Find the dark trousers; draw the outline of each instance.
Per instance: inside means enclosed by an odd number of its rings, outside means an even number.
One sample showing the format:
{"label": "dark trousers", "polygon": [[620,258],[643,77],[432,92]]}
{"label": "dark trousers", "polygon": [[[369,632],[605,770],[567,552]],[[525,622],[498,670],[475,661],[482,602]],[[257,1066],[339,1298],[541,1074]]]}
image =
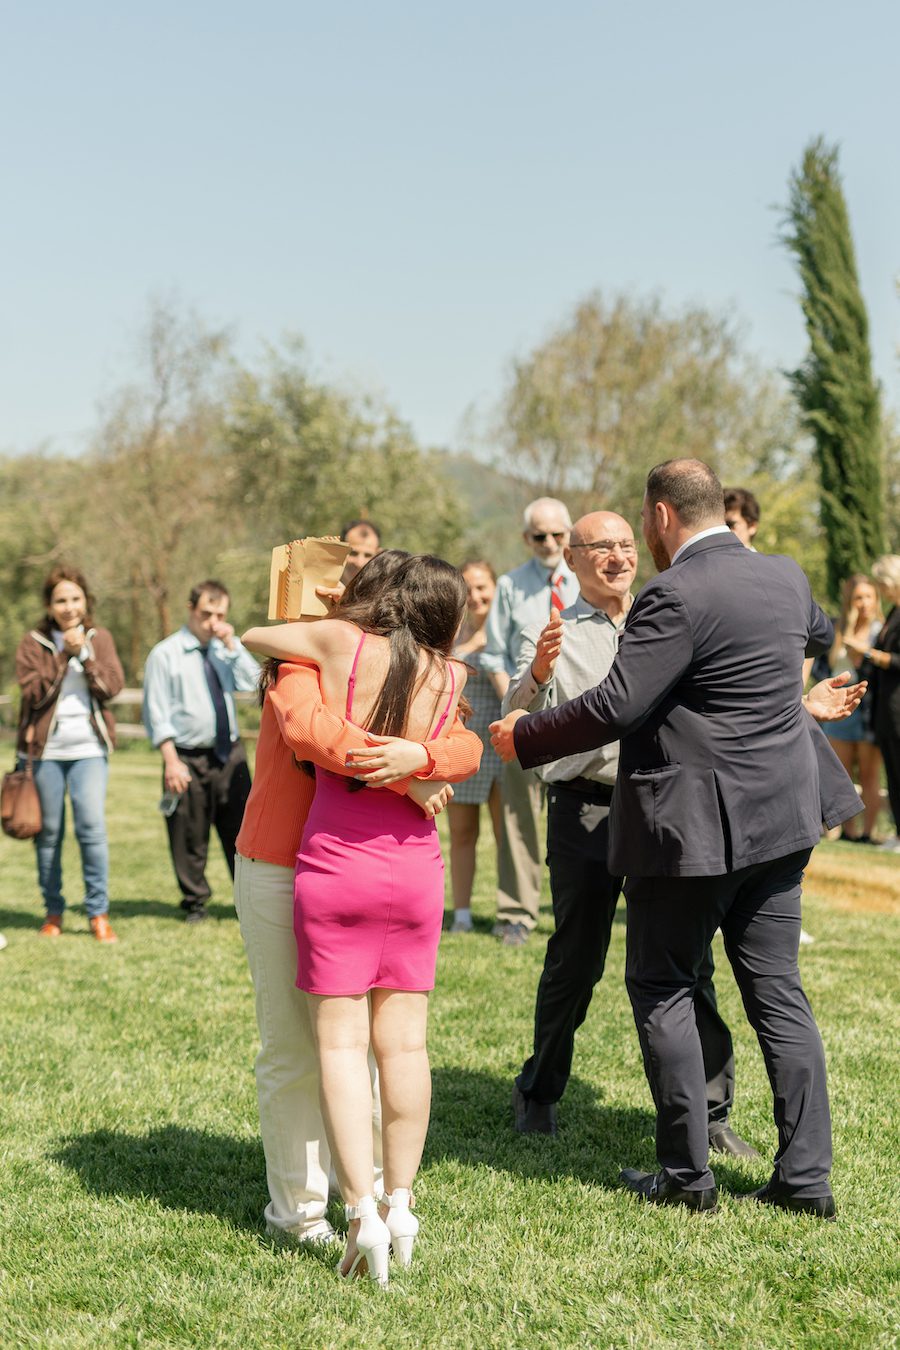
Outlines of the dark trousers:
{"label": "dark trousers", "polygon": [[244,809],[251,787],[250,774],[243,745],[238,741],[233,744],[229,759],[224,765],[219,763],[213,751],[178,748],[178,754],[190,770],[191,780],[172,815],[167,818],[168,837],[173,864],[182,896],[181,907],[187,910],[201,908],[211,893],[205,874],[211,826],[216,828],[232,877],[234,873],[235,842],[241,826]]}
{"label": "dark trousers", "polygon": [[890,809],[893,816],[896,831],[900,834],[900,733],[894,734],[886,729],[876,738],[883,757]]}
{"label": "dark trousers", "polygon": [[724,876],[681,878],[629,878],[625,886],[628,919],[626,975],[648,1079],[657,1111],[657,1157],[666,1175],[684,1189],[702,1189],[714,1184],[708,1165],[705,1066],[695,1002],[704,962],[714,930],[719,926],[749,1020],[760,1042],[774,1096],[774,1113],[779,1139],[773,1178],[799,1197],[830,1195],[831,1133],[823,1048],[815,1020],[802,987],[798,966],[801,880],[809,849],[779,859],[745,868]]}
{"label": "dark trousers", "polygon": [[[516,1080],[523,1096],[545,1104],[560,1101],[571,1073],[575,1033],[585,1020],[594,988],[603,974],[622,879],[607,872],[608,806],[570,789],[551,787],[548,792],[548,857],[555,930],[549,941],[537,994],[535,1014],[534,1050]],[[695,992],[696,1020],[701,1035],[707,1083],[709,1125],[727,1122],[733,1101],[734,1065],[730,1032],[717,1012],[711,951],[707,948]]]}

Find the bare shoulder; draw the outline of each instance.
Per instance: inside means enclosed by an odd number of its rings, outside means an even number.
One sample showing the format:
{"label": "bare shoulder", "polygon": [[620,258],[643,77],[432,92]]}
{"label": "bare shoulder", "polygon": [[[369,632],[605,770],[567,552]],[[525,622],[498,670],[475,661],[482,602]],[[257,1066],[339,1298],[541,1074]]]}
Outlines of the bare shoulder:
{"label": "bare shoulder", "polygon": [[453,659],[447,663],[452,669],[456,690],[461,692],[466,683],[468,675],[468,668],[464,662],[459,660]]}
{"label": "bare shoulder", "polygon": [[316,621],[310,628],[314,629],[316,642],[323,652],[330,654],[341,654],[347,651],[353,651],[359,643],[361,630],[355,625],[336,618],[327,618]]}

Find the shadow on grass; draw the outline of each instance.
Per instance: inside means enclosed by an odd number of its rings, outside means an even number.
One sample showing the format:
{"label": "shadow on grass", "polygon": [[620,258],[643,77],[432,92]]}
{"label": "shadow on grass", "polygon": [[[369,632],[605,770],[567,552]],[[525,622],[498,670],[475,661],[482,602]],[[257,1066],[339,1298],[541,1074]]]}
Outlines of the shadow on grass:
{"label": "shadow on grass", "polygon": [[[451,1158],[471,1167],[486,1166],[528,1179],[568,1177],[607,1189],[622,1189],[618,1174],[623,1167],[634,1167],[654,1173],[658,1170],[655,1143],[655,1113],[649,1109],[603,1103],[603,1091],[573,1076],[558,1109],[559,1133],[555,1136],[517,1134],[514,1128],[511,1101],[513,1079],[466,1068],[446,1067],[433,1070],[433,1105],[423,1165]],[[744,1162],[711,1153],[710,1162],[720,1189],[736,1194],[748,1191],[766,1179],[772,1169],[766,1161]]]}
{"label": "shadow on grass", "polygon": [[[113,922],[118,918],[138,918],[142,917],[167,918],[183,924],[184,914],[177,901],[168,903],[154,899],[141,899],[119,900],[113,899],[110,905],[110,917]],[[0,929],[33,929],[36,934],[45,916],[42,908],[36,905],[33,911],[6,909],[0,909]],[[82,925],[85,933],[89,934],[86,913],[81,905],[67,905],[64,922],[64,933],[66,933],[66,919],[70,924],[73,920],[80,925],[73,932],[80,935]],[[228,901],[207,906],[210,919],[234,921],[236,916],[233,904]]]}
{"label": "shadow on grass", "polygon": [[44,918],[44,912],[42,908],[35,907],[33,911],[5,909],[0,909],[0,930],[24,928],[33,930],[36,934]]}
{"label": "shadow on grass", "polygon": [[259,1231],[265,1195],[265,1162],[261,1143],[168,1124],[139,1135],[104,1129],[64,1139],[52,1157],[78,1175],[86,1189],[101,1197],[151,1197],[167,1208],[216,1215],[239,1228]]}
{"label": "shadow on grass", "polygon": [[655,1171],[654,1116],[651,1111],[627,1106],[602,1105],[602,1093],[577,1078],[571,1078],[559,1108],[559,1135],[520,1135],[514,1131],[511,1103],[512,1079],[462,1067],[438,1067],[433,1071],[433,1101],[430,1127],[423,1160],[425,1164],[452,1157],[467,1165],[487,1165],[528,1178],[567,1176],[604,1187],[619,1186],[618,1173],[622,1166],[639,1166]]}
{"label": "shadow on grass", "polygon": [[[560,1111],[560,1133],[554,1137],[516,1134],[512,1125],[511,1081],[489,1073],[461,1068],[440,1068],[435,1071],[433,1107],[423,1166],[451,1158],[470,1168],[486,1167],[528,1179],[571,1178],[607,1189],[620,1189],[619,1169],[628,1165],[655,1171],[654,1116],[649,1110],[601,1105],[596,1091],[576,1078],[570,1081]],[[264,1157],[261,1143],[170,1124],[139,1134],[102,1129],[64,1139],[51,1157],[78,1175],[85,1189],[101,1197],[151,1198],[167,1209],[213,1215],[240,1229],[264,1236],[261,1214],[266,1198]],[[752,1188],[746,1173],[716,1159],[714,1165],[719,1185],[737,1192]],[[339,1226],[337,1209],[329,1216]]]}
{"label": "shadow on grass", "polygon": [[[175,900],[168,902],[147,898],[120,900],[112,899],[109,912],[113,918],[152,917],[169,918],[183,923],[185,911],[181,909],[179,901]],[[212,920],[235,919],[234,903],[228,902],[208,904],[207,911]]]}

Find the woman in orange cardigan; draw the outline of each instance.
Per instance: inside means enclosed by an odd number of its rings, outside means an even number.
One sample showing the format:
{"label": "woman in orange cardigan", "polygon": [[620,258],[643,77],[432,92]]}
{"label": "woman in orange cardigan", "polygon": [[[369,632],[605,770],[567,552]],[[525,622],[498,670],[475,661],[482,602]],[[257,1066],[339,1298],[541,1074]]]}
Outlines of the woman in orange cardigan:
{"label": "woman in orange cardigan", "polygon": [[[424,745],[399,740],[384,743],[325,708],[315,666],[283,663],[265,692],[253,783],[236,849],[235,902],[255,988],[261,1047],[255,1065],[269,1196],[264,1216],[270,1233],[298,1240],[329,1240],[333,1231],[326,1219],[330,1163],[319,1103],[316,1054],[304,995],[296,987],[296,947],[293,929],[294,862],[315,790],[315,780],[297,766],[305,760],[346,776],[364,776],[395,792],[410,794],[428,816],[439,813],[453,794],[448,785],[477,771],[482,742],[456,719],[448,735]],[[392,551],[376,556],[355,579],[354,586],[383,586],[406,555]],[[376,1161],[381,1154],[378,1120],[374,1121]],[[358,757],[359,765],[347,764],[348,755]]]}

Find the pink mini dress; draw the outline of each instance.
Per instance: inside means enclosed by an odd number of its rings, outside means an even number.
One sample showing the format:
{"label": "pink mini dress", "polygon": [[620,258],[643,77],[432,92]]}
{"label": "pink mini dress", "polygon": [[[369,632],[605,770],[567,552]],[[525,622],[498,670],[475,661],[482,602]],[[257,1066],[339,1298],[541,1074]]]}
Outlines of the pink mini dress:
{"label": "pink mini dress", "polygon": [[[444,869],[435,822],[426,818],[414,802],[389,790],[367,787],[351,792],[348,778],[317,768],[315,796],[297,855],[294,896],[294,924],[298,953],[297,987],[314,995],[355,996],[376,987],[422,993],[433,988],[444,906]],[[348,683],[346,715],[350,721],[357,665],[366,635],[361,634]],[[451,695],[430,739],[437,738],[447,718],[456,688],[451,664]]]}

